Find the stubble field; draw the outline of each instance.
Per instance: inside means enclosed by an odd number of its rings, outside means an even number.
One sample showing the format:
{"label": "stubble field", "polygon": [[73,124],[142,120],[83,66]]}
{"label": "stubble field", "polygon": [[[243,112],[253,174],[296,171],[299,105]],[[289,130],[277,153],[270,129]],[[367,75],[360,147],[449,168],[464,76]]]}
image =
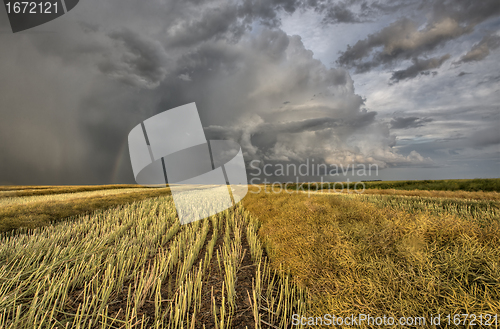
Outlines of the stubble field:
{"label": "stubble field", "polygon": [[[500,313],[500,205],[493,192],[473,192],[482,197],[468,198],[462,191],[450,192],[444,197],[397,194],[342,194],[320,191],[309,193],[279,193],[251,190],[241,203],[210,218],[180,226],[169,189],[149,189],[120,186],[111,188],[67,187],[5,187],[0,194],[0,225],[3,231],[0,240],[0,328],[290,328],[300,316],[307,320],[329,314],[345,317],[355,314],[401,317],[421,316],[427,319],[437,314],[457,314],[494,315]],[[358,327],[373,327],[365,322]]]}

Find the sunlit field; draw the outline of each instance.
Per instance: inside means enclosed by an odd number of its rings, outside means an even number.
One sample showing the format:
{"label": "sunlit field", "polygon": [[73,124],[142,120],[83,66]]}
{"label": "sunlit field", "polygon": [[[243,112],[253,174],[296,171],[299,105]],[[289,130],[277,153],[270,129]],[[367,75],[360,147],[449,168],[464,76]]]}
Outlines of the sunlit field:
{"label": "sunlit field", "polygon": [[398,318],[415,316],[428,318],[437,314],[447,315],[466,314],[493,316],[500,313],[500,209],[498,201],[469,200],[458,198],[435,198],[407,196],[372,195],[320,192],[262,193],[250,194],[243,202],[246,209],[262,221],[259,236],[266,247],[273,264],[288,269],[295,283],[307,290],[311,309],[307,316],[321,316],[327,313],[345,317],[355,314],[367,314]]}
{"label": "sunlit field", "polygon": [[77,198],[87,198],[95,196],[102,196],[119,194],[133,192],[143,191],[148,189],[128,188],[130,189],[114,189],[104,190],[90,191],[80,192],[66,193],[50,194],[30,196],[8,197],[0,198],[0,207],[14,205],[18,205],[36,202],[60,201],[64,201]]}
{"label": "sunlit field", "polygon": [[[299,318],[310,319],[328,314],[346,317],[355,314],[394,317],[431,317],[437,315],[472,314],[485,316],[500,314],[500,204],[494,191],[401,191],[407,194],[367,193],[332,193],[327,190],[272,193],[269,188],[251,189],[242,202],[219,214],[185,225],[180,225],[169,188],[121,188],[76,187],[68,193],[68,187],[4,187],[11,196],[0,196],[0,291],[0,328],[301,328]],[[39,190],[53,191],[44,195],[14,194]],[[406,327],[436,327],[428,323]],[[374,327],[365,323],[357,327]],[[440,327],[447,327],[443,319]]]}
{"label": "sunlit field", "polygon": [[304,311],[306,303],[304,293],[293,285],[289,276],[277,276],[268,264],[257,235],[258,221],[239,205],[215,216],[186,225],[179,225],[171,195],[147,200],[71,218],[57,224],[31,230],[12,231],[4,234],[0,241],[0,328],[239,328],[260,326],[266,323],[271,326],[289,327],[293,312]]}

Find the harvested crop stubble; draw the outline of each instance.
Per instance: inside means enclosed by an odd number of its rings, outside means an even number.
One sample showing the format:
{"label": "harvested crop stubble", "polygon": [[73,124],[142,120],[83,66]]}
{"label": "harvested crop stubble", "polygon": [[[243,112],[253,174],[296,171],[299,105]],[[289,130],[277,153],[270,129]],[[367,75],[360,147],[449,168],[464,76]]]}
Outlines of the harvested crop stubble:
{"label": "harvested crop stubble", "polygon": [[138,192],[132,192],[110,195],[95,195],[91,197],[85,197],[62,200],[42,201],[25,204],[5,206],[0,208],[0,233],[14,230],[20,228],[34,228],[47,225],[69,217],[91,212],[100,209],[105,209],[110,207],[142,200],[163,195],[168,195],[171,193],[169,188],[153,188],[149,189],[139,189]]}
{"label": "harvested crop stubble", "polygon": [[131,188],[129,189],[109,189],[93,191],[79,192],[69,193],[53,194],[32,196],[18,197],[0,198],[0,207],[30,203],[35,202],[62,201],[72,199],[81,198],[85,198],[97,196],[104,196],[134,192],[146,191],[149,188]]}
{"label": "harvested crop stubble", "polygon": [[471,200],[456,198],[435,198],[407,196],[393,196],[383,195],[345,194],[340,197],[347,198],[351,198],[360,201],[372,203],[381,208],[387,207],[411,213],[416,213],[423,212],[431,215],[448,214],[456,216],[463,219],[467,219],[488,225],[491,223],[500,221],[500,202],[488,200]]}
{"label": "harvested crop stubble", "polygon": [[464,191],[493,191],[500,192],[500,178],[495,178],[483,179],[478,178],[474,179],[461,179],[439,180],[419,180],[397,181],[385,181],[365,182],[367,188],[384,189],[416,190]]}
{"label": "harvested crop stubble", "polygon": [[142,186],[136,185],[89,185],[87,186],[35,186],[27,187],[6,186],[0,188],[0,198],[19,197],[25,196],[48,195],[53,194],[72,193],[89,191],[93,191],[115,189],[142,188]]}
{"label": "harvested crop stubble", "polygon": [[0,191],[17,191],[35,189],[45,189],[52,188],[55,186],[46,185],[48,186],[36,185],[33,186],[29,185],[2,185],[4,186],[0,186]]}
{"label": "harvested crop stubble", "polygon": [[312,315],[334,314],[338,316],[348,316],[361,313],[365,314],[393,316],[427,316],[439,313],[453,314],[459,312],[482,314],[499,314],[500,307],[500,225],[498,220],[484,221],[472,217],[464,218],[445,212],[433,215],[422,211],[411,213],[392,207],[377,206],[367,202],[332,194],[311,194],[309,198],[306,193],[250,194],[244,200],[244,207],[263,222],[259,234],[265,245],[273,265],[289,269],[294,281],[310,291]]}
{"label": "harvested crop stubble", "polygon": [[[441,180],[418,180],[396,181],[363,181],[363,185],[368,189],[377,189],[416,190],[439,191],[457,191],[480,192],[500,192],[500,178],[494,178],[492,179],[463,179]],[[333,188],[338,182],[315,182],[310,184],[309,189],[315,190],[321,188]],[[359,183],[355,182],[343,182],[343,185],[352,189]],[[303,184],[290,184],[289,186],[294,189]]]}
{"label": "harvested crop stubble", "polygon": [[[345,190],[341,193],[346,194],[375,195],[383,195],[406,196],[424,197],[431,198],[452,198],[457,199],[480,200],[485,200],[500,201],[500,193],[496,192],[478,192],[456,191],[445,191],[423,190],[407,190],[385,189],[367,189],[363,191],[362,190],[358,193],[350,191]],[[317,192],[321,193],[325,193],[334,192],[333,190],[324,189]]]}
{"label": "harvested crop stubble", "polygon": [[14,232],[0,237],[0,328],[126,328],[242,328],[246,326],[260,328],[274,327],[289,328],[292,313],[306,312],[304,294],[285,276],[279,276],[267,265],[257,234],[258,223],[240,205],[204,220],[180,226],[171,196],[164,196],[93,213],[27,232]]}

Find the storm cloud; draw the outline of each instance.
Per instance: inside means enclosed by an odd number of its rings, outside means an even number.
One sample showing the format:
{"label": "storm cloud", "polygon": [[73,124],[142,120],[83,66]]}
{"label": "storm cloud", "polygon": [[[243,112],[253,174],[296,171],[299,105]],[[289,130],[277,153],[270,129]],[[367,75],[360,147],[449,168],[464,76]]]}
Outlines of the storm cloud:
{"label": "storm cloud", "polygon": [[[257,159],[283,161],[304,161],[310,157],[324,162],[343,161],[353,158],[363,162],[375,161],[386,167],[386,158],[393,160],[401,157],[391,150],[392,137],[387,128],[376,120],[376,112],[364,110],[362,97],[355,94],[352,80],[348,72],[342,69],[327,68],[306,49],[299,36],[290,36],[279,30],[264,29],[258,34],[251,37],[245,37],[237,44],[233,45],[221,42],[204,46],[182,57],[179,66],[184,74],[190,74],[189,90],[183,91],[200,100],[198,104],[217,104],[209,117],[200,109],[208,139],[227,138],[238,141],[243,148],[246,160]],[[208,85],[210,80],[210,93],[200,97],[199,92]],[[373,149],[384,147],[384,152],[373,155]]]}
{"label": "storm cloud", "polygon": [[[195,101],[208,139],[230,139],[240,143],[247,163],[252,160],[303,162],[308,159],[331,164],[376,163],[380,168],[435,167],[437,163],[418,145],[399,147],[400,135],[415,131],[425,135],[429,126],[455,120],[457,111],[447,117],[438,115],[447,106],[429,107],[429,113],[410,113],[405,103],[394,110],[391,90],[408,83],[419,92],[416,97],[429,98],[436,88],[417,85],[421,79],[412,79],[433,70],[441,72],[433,80],[445,77],[442,64],[451,57],[466,62],[465,58],[488,60],[484,50],[485,44],[489,53],[498,46],[494,33],[486,37],[475,29],[477,25],[498,14],[498,2],[487,0],[480,5],[471,1],[430,1],[420,5],[410,1],[316,1],[280,0],[266,1],[246,0],[231,2],[221,0],[144,2],[111,0],[105,3],[89,0],[64,17],[21,35],[0,34],[4,45],[0,50],[0,103],[1,107],[0,130],[0,183],[27,184],[68,184],[127,183],[134,182],[127,151],[127,137],[129,130],[143,120],[163,111]],[[353,46],[343,50],[336,65],[330,65],[307,46],[302,33],[287,33],[281,26],[281,20],[306,11],[312,11],[325,29],[329,26],[358,27],[375,22],[382,17],[390,17],[385,25],[373,30],[371,25],[358,34],[346,34]],[[410,80],[387,89],[388,75],[384,76],[385,92],[370,94],[359,91],[349,69],[366,74],[382,69],[392,71],[392,81]],[[467,148],[478,144],[488,150],[496,145],[497,135],[490,129],[468,136]],[[474,56],[440,49],[449,42],[469,36],[467,47],[478,54]],[[382,107],[371,106],[381,99],[389,110],[404,112],[387,115]],[[485,75],[471,74],[459,79],[463,81]],[[336,43],[335,34],[321,41]],[[0,22],[5,22],[5,13],[0,10]],[[482,84],[490,86],[499,81],[489,80]],[[408,94],[401,94],[397,100],[409,99]],[[337,53],[331,53],[328,60],[334,62]],[[461,86],[448,86],[455,91]]]}
{"label": "storm cloud", "polygon": [[98,64],[100,71],[109,76],[130,85],[147,88],[155,88],[164,79],[167,73],[166,67],[167,57],[165,50],[159,42],[147,38],[137,33],[127,29],[113,32],[109,34],[109,38],[117,42],[117,47],[121,47],[121,55],[117,58],[107,58]]}

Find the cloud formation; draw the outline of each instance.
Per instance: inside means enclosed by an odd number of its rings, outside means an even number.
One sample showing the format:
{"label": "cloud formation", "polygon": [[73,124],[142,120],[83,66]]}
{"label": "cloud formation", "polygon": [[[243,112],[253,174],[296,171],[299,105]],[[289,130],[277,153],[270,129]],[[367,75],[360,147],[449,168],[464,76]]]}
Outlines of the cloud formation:
{"label": "cloud formation", "polygon": [[355,68],[356,73],[361,73],[382,65],[391,65],[400,60],[405,60],[419,56],[435,48],[442,43],[470,32],[472,31],[472,26],[462,26],[456,21],[450,18],[444,18],[440,21],[433,24],[429,24],[423,29],[419,31],[417,23],[407,18],[403,18],[374,34],[369,35],[366,39],[358,41],[354,46],[348,46],[346,50],[340,56],[337,62],[341,65],[349,67]]}
{"label": "cloud formation", "polygon": [[245,32],[248,27],[244,20],[240,20],[238,17],[246,14],[234,4],[221,7],[215,7],[209,6],[203,9],[193,17],[189,17],[172,26],[168,31],[168,46],[178,47],[179,46],[187,47],[213,39],[227,38],[230,39],[238,39]]}
{"label": "cloud formation", "polygon": [[[428,20],[422,28],[418,21],[408,17],[404,17],[392,23],[388,26],[362,40],[357,41],[353,46],[348,45],[346,50],[340,54],[337,63],[350,68],[354,68],[356,73],[363,73],[378,67],[389,67],[400,61],[418,57],[435,51],[441,46],[464,35],[469,34],[474,31],[476,25],[492,17],[500,15],[500,3],[495,0],[486,0],[480,4],[470,0],[459,0],[455,1],[443,0],[435,0],[421,6],[420,10],[431,10],[427,12]],[[487,52],[486,45],[480,48],[479,44],[473,53],[463,58],[472,60],[481,56]],[[492,39],[489,43],[496,45],[496,41]],[[480,44],[488,44],[484,38]]]}
{"label": "cloud formation", "polygon": [[111,56],[102,61],[98,65],[100,71],[109,76],[130,85],[146,88],[153,88],[158,86],[160,82],[164,79],[167,73],[166,65],[167,61],[167,56],[164,49],[160,43],[125,28],[118,31],[113,32],[108,35],[111,40],[118,42],[117,48],[121,51],[118,58]]}
{"label": "cloud formation", "polygon": [[483,60],[485,58],[489,55],[491,50],[494,50],[500,47],[500,35],[489,34],[484,36],[482,40],[478,43],[473,46],[471,50],[461,57],[457,64],[470,62]]}
{"label": "cloud formation", "polygon": [[404,70],[400,70],[396,71],[392,74],[391,81],[395,82],[399,82],[401,80],[409,79],[417,77],[420,74],[429,74],[428,70],[436,69],[440,67],[447,60],[451,57],[449,54],[447,54],[441,57],[436,57],[424,60],[416,58],[412,58],[413,65]]}
{"label": "cloud formation", "polygon": [[[245,35],[236,43],[221,39],[203,43],[172,59],[173,63],[169,68],[169,73],[154,92],[161,100],[156,112],[191,101],[196,101],[209,139],[233,139],[242,146],[246,160],[258,159],[280,161],[304,161],[308,158],[313,158],[320,162],[348,164],[348,162],[377,163],[381,168],[401,164],[428,164],[427,160],[416,157],[404,157],[392,148],[395,139],[385,125],[376,121],[376,112],[366,110],[361,96],[355,94],[352,78],[345,69],[326,68],[320,61],[313,58],[313,53],[305,48],[299,36],[290,36],[278,29],[264,29],[252,35]],[[149,51],[156,54],[156,48],[150,47]],[[148,54],[144,58],[157,58]]]}
{"label": "cloud formation", "polygon": [[[222,43],[207,45],[182,58],[178,66],[187,72],[192,72],[192,81],[189,86],[194,93],[205,86],[208,78],[211,82],[211,93],[203,98],[199,104],[217,104],[217,112],[211,113],[210,120],[214,123],[206,126],[207,139],[228,138],[238,141],[243,148],[247,160],[258,159],[281,161],[304,161],[308,158],[314,158],[320,161],[346,161],[351,158],[364,162],[376,161],[385,166],[385,157],[398,158],[397,153],[391,156],[371,154],[371,143],[377,143],[377,147],[383,145],[386,153],[394,153],[390,146],[394,140],[386,127],[376,121],[376,114],[363,108],[363,99],[354,93],[353,82],[347,71],[340,69],[328,69],[320,62],[314,59],[312,52],[305,49],[300,37],[286,35],[283,31],[264,29],[261,33],[248,38],[243,38],[239,44],[233,45]],[[229,95],[224,90],[229,87],[237,93]]]}
{"label": "cloud formation", "polygon": [[[448,49],[435,55],[446,42],[470,34],[481,21],[498,14],[498,0],[485,2],[430,0],[421,5],[409,0],[363,1],[298,0],[180,1],[141,2],[109,0],[104,7],[98,0],[89,0],[79,10],[45,26],[56,33],[27,33],[18,38],[6,36],[0,54],[4,60],[0,64],[1,91],[0,149],[5,158],[0,163],[0,182],[35,184],[133,182],[126,146],[127,134],[138,122],[155,114],[186,103],[196,102],[208,139],[226,138],[237,141],[242,145],[246,160],[258,159],[301,162],[307,158],[334,164],[375,163],[382,167],[435,166],[425,151],[409,146],[400,152],[397,135],[409,128],[426,129],[430,121],[439,119],[434,113],[392,114],[381,119],[381,107],[374,111],[354,84],[353,78],[345,68],[328,66],[318,60],[299,35],[289,35],[280,29],[280,18],[301,10],[313,10],[324,25],[371,24],[383,15],[394,15],[385,21],[392,23],[360,40],[374,25],[367,26],[361,34],[347,32],[352,45],[340,55],[339,63],[358,72],[391,67],[413,59],[408,69],[393,72],[393,81],[408,79],[438,69],[447,58]],[[472,138],[478,145],[497,145],[494,133],[487,130]],[[390,93],[386,90],[377,96],[386,100],[390,109]],[[487,46],[490,53],[497,43],[488,40],[479,43]],[[482,84],[490,86],[498,82],[496,75]],[[475,74],[461,78],[461,82],[481,75]],[[325,42],[338,42],[335,38],[323,38]],[[445,76],[441,70],[435,80]],[[395,89],[405,84],[401,83],[389,89]],[[112,13],[108,8],[121,8]],[[456,110],[450,117],[455,120]]]}
{"label": "cloud formation", "polygon": [[340,23],[360,23],[361,19],[348,7],[346,3],[341,3],[339,4],[335,4],[330,6],[326,11],[324,18],[324,22],[327,22],[331,24]]}
{"label": "cloud formation", "polygon": [[470,141],[472,142],[473,146],[480,147],[484,147],[492,145],[496,145],[500,144],[500,130],[496,127],[488,127],[490,128],[483,129],[476,132],[471,136]]}
{"label": "cloud formation", "polygon": [[391,120],[390,125],[391,123],[391,129],[404,129],[421,127],[425,125],[425,124],[434,121],[430,118],[406,117],[396,117]]}

